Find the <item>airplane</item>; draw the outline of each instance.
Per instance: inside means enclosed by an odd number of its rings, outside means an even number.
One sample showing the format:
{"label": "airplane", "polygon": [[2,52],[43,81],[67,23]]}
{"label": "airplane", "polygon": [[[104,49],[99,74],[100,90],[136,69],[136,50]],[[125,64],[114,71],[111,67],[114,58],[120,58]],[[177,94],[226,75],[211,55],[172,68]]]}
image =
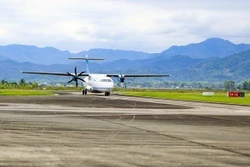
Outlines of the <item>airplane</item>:
{"label": "airplane", "polygon": [[[64,72],[53,72],[33,71],[21,71],[21,73],[26,74],[33,74],[48,75],[67,76],[71,76],[72,78],[68,83],[75,81],[76,85],[77,88],[78,86],[78,80],[82,81],[85,89],[81,90],[83,95],[87,95],[87,92],[98,93],[105,93],[105,96],[110,96],[110,92],[114,89],[114,82],[112,78],[112,77],[116,77],[117,78],[119,82],[124,83],[125,79],[126,78],[131,77],[135,78],[136,77],[169,77],[172,75],[166,74],[96,74],[90,73],[89,68],[89,60],[104,60],[104,58],[89,58],[86,54],[86,57],[71,57],[68,59],[75,60],[85,60],[86,62],[86,71],[83,71],[79,73],[77,73],[77,68],[75,65],[74,73]],[[84,77],[84,79],[82,78],[80,77]]]}

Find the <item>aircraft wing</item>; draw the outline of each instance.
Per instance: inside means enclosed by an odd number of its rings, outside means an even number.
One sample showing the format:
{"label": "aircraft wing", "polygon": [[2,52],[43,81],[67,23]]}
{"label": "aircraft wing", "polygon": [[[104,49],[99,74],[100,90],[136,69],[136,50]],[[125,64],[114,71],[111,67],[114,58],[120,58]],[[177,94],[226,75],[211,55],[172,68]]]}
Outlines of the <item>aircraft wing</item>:
{"label": "aircraft wing", "polygon": [[168,74],[107,74],[108,77],[122,77],[120,76],[125,77],[169,77],[172,75]]}
{"label": "aircraft wing", "polygon": [[[35,71],[21,71],[21,73],[26,74],[34,74],[45,75],[49,75],[64,76],[73,76],[69,74],[71,73],[64,72],[66,73],[60,72],[49,72]],[[78,75],[80,76],[89,76],[89,74],[83,73],[83,74]]]}

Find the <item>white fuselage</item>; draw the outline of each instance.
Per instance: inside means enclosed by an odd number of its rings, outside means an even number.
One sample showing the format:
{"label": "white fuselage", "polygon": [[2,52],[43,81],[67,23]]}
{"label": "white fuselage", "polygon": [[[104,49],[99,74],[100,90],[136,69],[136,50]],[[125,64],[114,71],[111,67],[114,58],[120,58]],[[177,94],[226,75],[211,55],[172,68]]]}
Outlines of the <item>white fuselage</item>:
{"label": "white fuselage", "polygon": [[114,87],[114,83],[112,79],[113,78],[108,77],[104,74],[90,74],[90,75],[84,78],[85,83],[83,82],[84,85],[87,90],[91,92],[97,93],[110,92],[112,91]]}

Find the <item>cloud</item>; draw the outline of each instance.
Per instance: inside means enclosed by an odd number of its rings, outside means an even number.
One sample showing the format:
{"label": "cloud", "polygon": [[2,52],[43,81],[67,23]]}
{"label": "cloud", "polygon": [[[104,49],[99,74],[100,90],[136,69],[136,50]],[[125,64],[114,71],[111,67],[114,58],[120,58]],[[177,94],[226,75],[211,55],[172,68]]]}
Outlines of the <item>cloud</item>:
{"label": "cloud", "polygon": [[44,46],[52,46],[64,50],[69,50],[74,52],[96,48],[104,48],[134,50],[139,50],[149,52],[160,52],[166,49],[172,45],[180,45],[197,42],[210,37],[221,37],[236,42],[240,42],[250,43],[249,33],[250,23],[249,14],[250,1],[244,0],[225,0],[217,1],[213,0],[209,1],[192,0],[188,1],[182,0],[169,1],[165,0],[158,0],[154,1],[148,0],[25,0],[21,1],[17,0],[2,0],[0,3],[1,16],[0,14],[0,45],[17,43]]}

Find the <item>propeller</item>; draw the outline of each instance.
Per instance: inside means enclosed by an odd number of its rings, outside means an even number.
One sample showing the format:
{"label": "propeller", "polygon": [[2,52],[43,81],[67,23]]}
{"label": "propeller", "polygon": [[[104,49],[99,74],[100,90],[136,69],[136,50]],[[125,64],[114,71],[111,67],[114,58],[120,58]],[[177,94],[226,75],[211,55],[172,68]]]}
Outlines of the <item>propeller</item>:
{"label": "propeller", "polygon": [[118,79],[119,82],[124,84],[124,88],[126,89],[125,76],[126,75],[119,74],[117,79]]}
{"label": "propeller", "polygon": [[119,74],[118,77],[118,81],[124,83],[125,79],[125,76],[121,74]]}
{"label": "propeller", "polygon": [[72,74],[68,72],[67,73],[68,75],[74,77],[69,81],[66,83],[70,83],[74,81],[76,82],[76,87],[78,87],[78,80],[80,80],[84,82],[86,82],[81,78],[79,77],[84,73],[86,72],[84,71],[80,72],[82,73],[77,74],[77,68],[75,65],[74,74]]}

